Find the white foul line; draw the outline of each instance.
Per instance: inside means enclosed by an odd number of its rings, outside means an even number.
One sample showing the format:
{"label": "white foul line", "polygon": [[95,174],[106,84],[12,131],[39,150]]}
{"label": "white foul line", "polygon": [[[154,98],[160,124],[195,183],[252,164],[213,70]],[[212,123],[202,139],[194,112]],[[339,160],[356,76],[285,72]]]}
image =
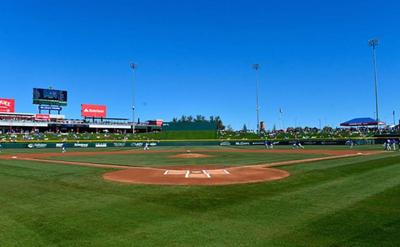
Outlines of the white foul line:
{"label": "white foul line", "polygon": [[164,175],[167,175],[169,171],[170,170],[166,170],[164,173]]}
{"label": "white foul line", "polygon": [[185,178],[188,178],[190,173],[189,169],[188,171],[187,169],[185,176]]}
{"label": "white foul line", "polygon": [[202,170],[203,174],[205,174],[208,178],[212,178],[211,177],[207,170]]}
{"label": "white foul line", "polygon": [[224,170],[224,173],[229,174],[231,174],[226,170],[224,168],[223,172]]}

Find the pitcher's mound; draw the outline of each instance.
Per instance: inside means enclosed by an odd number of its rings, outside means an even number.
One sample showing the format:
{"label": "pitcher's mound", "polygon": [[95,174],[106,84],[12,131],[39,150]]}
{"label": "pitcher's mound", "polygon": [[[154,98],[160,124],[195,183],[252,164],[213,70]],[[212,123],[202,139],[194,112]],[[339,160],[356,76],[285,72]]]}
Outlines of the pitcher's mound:
{"label": "pitcher's mound", "polygon": [[178,154],[170,156],[168,157],[173,158],[180,158],[184,159],[197,158],[205,158],[212,157],[212,155],[202,154],[197,153],[193,153],[187,152],[189,153]]}

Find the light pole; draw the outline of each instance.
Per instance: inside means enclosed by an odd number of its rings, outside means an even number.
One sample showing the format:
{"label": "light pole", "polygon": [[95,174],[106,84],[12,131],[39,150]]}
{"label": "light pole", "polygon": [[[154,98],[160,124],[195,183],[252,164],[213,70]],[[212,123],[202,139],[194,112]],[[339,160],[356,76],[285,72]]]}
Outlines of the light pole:
{"label": "light pole", "polygon": [[132,69],[133,73],[132,91],[132,132],[134,135],[135,131],[135,84],[136,74],[137,64],[134,63],[130,63],[130,68]]}
{"label": "light pole", "polygon": [[259,73],[260,65],[258,64],[253,64],[252,66],[253,68],[256,72],[256,109],[257,127],[257,134],[260,134],[260,129],[259,112]]}
{"label": "light pole", "polygon": [[396,123],[396,114],[394,109],[393,111],[393,124],[395,127]]}
{"label": "light pole", "polygon": [[379,112],[378,107],[379,109],[378,102],[378,84],[377,74],[376,55],[376,47],[377,47],[379,42],[378,39],[372,39],[368,41],[369,46],[372,47],[372,58],[373,62],[374,78],[375,96],[376,110],[376,114],[377,128],[379,128]]}

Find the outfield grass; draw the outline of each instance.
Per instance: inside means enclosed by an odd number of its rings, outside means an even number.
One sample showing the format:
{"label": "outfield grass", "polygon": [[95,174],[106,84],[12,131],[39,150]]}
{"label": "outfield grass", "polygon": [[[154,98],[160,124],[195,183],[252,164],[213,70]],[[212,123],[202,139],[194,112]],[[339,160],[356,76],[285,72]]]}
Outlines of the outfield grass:
{"label": "outfield grass", "polygon": [[375,246],[400,246],[400,156],[397,152],[378,155],[356,157],[283,167],[292,174],[288,179],[273,182],[242,185],[207,187],[130,185],[105,181],[100,177],[108,169],[47,164],[16,160],[0,160],[0,246]]}

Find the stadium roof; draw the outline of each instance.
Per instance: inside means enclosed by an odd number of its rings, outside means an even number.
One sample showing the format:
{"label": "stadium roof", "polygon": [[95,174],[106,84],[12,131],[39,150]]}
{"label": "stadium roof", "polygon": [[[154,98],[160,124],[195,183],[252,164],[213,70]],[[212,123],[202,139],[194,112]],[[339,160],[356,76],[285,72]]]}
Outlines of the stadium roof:
{"label": "stadium roof", "polygon": [[386,124],[384,122],[376,121],[375,119],[369,118],[356,118],[351,120],[350,120],[340,124],[340,126],[350,127],[353,126],[371,126],[382,125]]}

